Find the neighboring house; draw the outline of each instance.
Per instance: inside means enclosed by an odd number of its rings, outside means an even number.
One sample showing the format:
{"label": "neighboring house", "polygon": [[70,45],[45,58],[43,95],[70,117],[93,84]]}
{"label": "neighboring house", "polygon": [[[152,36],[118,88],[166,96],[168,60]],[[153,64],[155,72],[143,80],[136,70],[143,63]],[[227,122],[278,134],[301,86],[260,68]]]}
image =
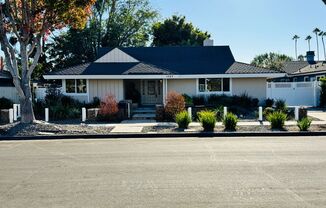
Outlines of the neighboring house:
{"label": "neighboring house", "polygon": [[307,60],[305,61],[294,61],[286,62],[283,66],[281,70],[287,74],[284,77],[275,79],[272,81],[279,82],[305,82],[318,81],[322,77],[326,77],[326,65],[325,61],[316,61],[314,60],[314,56],[315,56],[313,51],[309,51],[308,53],[307,51]]}
{"label": "neighboring house", "polygon": [[19,97],[16,89],[13,84],[12,77],[9,71],[4,70],[4,68],[1,63],[2,63],[2,58],[0,61],[0,98],[3,97],[4,97],[11,100],[12,101],[18,103],[19,101]]}
{"label": "neighboring house", "polygon": [[102,48],[96,61],[64,69],[60,71],[54,72],[44,75],[44,79],[57,79],[62,80],[62,85],[63,93],[85,102],[91,102],[94,97],[102,98],[109,94],[115,95],[118,100],[131,99],[135,102],[145,105],[163,104],[169,91],[174,91],[191,96],[208,95],[214,94],[237,95],[245,93],[262,101],[266,98],[266,82],[267,78],[273,78],[285,75],[277,71],[253,66],[245,63],[236,62],[230,49],[228,46],[206,46],[204,47],[141,47],[119,48]]}

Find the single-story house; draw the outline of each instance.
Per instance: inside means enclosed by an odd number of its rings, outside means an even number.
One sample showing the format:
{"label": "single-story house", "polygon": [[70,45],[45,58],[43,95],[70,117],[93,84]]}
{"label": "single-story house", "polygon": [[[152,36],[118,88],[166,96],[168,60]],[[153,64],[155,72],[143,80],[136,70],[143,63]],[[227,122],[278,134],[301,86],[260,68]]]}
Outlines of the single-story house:
{"label": "single-story house", "polygon": [[262,101],[266,98],[266,79],[284,76],[284,73],[269,69],[256,67],[251,65],[235,61],[233,54],[228,46],[213,46],[213,44],[206,44],[206,46],[196,47],[138,47],[116,48],[101,48],[97,60],[91,63],[87,63],[46,74],[44,78],[48,80],[62,80],[62,85],[63,93],[85,102],[91,102],[94,97],[102,98],[109,94],[115,95],[118,101],[128,99],[130,99],[143,105],[163,104],[169,91],[174,91],[191,96],[208,95],[214,94],[237,95],[245,93]]}
{"label": "single-story house", "polygon": [[305,82],[318,81],[322,77],[326,77],[326,62],[324,61],[315,61],[314,56],[315,58],[315,54],[314,51],[308,51],[307,53],[306,60],[304,61],[293,61],[285,62],[281,70],[287,74],[283,77],[274,79],[273,81],[276,82]]}

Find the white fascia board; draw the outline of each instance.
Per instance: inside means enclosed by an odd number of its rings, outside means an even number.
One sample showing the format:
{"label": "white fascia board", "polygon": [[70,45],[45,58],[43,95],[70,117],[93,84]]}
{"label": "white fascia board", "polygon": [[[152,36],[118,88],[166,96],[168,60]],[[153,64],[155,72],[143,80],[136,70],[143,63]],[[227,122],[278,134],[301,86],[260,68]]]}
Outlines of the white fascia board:
{"label": "white fascia board", "polygon": [[43,75],[44,79],[95,79],[99,80],[104,79],[185,79],[206,78],[272,78],[281,77],[285,76],[285,73],[268,73],[263,74],[209,74],[177,75]]}

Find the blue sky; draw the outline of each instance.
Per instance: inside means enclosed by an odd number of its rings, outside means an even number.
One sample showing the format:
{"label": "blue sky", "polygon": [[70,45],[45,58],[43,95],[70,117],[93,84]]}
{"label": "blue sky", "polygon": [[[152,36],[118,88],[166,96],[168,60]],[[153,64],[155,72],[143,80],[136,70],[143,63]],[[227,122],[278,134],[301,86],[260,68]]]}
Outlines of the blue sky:
{"label": "blue sky", "polygon": [[[316,27],[326,31],[326,7],[321,0],[200,0],[151,0],[153,7],[159,10],[163,18],[169,17],[174,14],[183,15],[196,26],[211,33],[216,45],[230,45],[231,48],[237,61],[250,62],[255,55],[267,52],[277,52],[286,54],[294,57],[294,43],[292,40],[293,35],[297,33],[301,38],[298,43],[298,54],[304,54],[308,49],[307,42],[304,40],[307,35],[313,36],[312,42],[312,50],[316,50],[316,43],[312,31]],[[320,54],[322,51],[322,47],[320,47]]]}

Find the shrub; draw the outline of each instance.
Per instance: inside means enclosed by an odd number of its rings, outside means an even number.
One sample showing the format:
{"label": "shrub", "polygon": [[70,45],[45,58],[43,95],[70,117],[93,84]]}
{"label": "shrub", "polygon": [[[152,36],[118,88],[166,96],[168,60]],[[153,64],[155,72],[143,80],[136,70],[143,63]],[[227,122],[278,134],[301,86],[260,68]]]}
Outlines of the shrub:
{"label": "shrub", "polygon": [[181,112],[184,111],[185,107],[185,104],[184,97],[180,94],[176,92],[172,91],[167,94],[165,109],[165,111],[167,119],[171,120],[175,119],[176,114]]}
{"label": "shrub", "polygon": [[271,124],[272,129],[283,129],[285,121],[287,120],[287,115],[285,113],[278,111],[272,113],[267,116],[267,119]]}
{"label": "shrub", "polygon": [[101,102],[101,101],[98,97],[94,97],[92,102],[89,103],[84,106],[88,109],[93,108],[100,108]]}
{"label": "shrub", "polygon": [[36,119],[44,119],[45,113],[45,108],[46,106],[44,101],[42,100],[36,100],[38,101],[34,101],[33,104],[33,108]]}
{"label": "shrub", "polygon": [[285,100],[278,99],[280,100],[276,100],[275,103],[275,110],[278,111],[285,112],[283,113],[287,112],[287,106]]}
{"label": "shrub", "polygon": [[60,90],[61,89],[58,89],[56,85],[53,85],[49,86],[46,90],[46,92],[45,101],[48,106],[53,106],[58,104],[58,101],[61,101],[62,96],[63,96]]}
{"label": "shrub", "polygon": [[320,81],[321,82],[320,87],[321,87],[320,92],[320,107],[325,107],[326,105],[326,78],[321,78]]}
{"label": "shrub", "polygon": [[224,123],[225,130],[234,131],[236,130],[236,128],[238,120],[237,116],[232,113],[227,113],[227,114],[223,120],[223,125]]}
{"label": "shrub", "polygon": [[61,104],[66,107],[75,106],[80,106],[80,103],[76,100],[69,96],[63,95],[61,98]]}
{"label": "shrub", "polygon": [[193,98],[193,104],[196,106],[201,105],[205,105],[205,97],[203,96],[193,96],[192,100]]}
{"label": "shrub", "polygon": [[273,107],[274,103],[274,99],[271,99],[269,98],[265,100],[265,107],[271,107],[269,108]]}
{"label": "shrub", "polygon": [[190,123],[191,123],[191,119],[190,116],[187,111],[183,111],[179,113],[178,113],[175,118],[176,122],[178,125],[178,127],[183,129],[187,129]]}
{"label": "shrub", "polygon": [[202,111],[198,113],[198,117],[201,124],[204,129],[204,131],[214,131],[214,130],[216,123],[216,116],[214,112],[212,111]]}
{"label": "shrub", "polygon": [[189,106],[193,105],[193,101],[192,97],[191,97],[188,95],[186,94],[181,95],[184,97],[185,103],[188,107]]}
{"label": "shrub", "polygon": [[4,97],[0,98],[0,109],[9,109],[13,107],[13,102],[10,100]]}
{"label": "shrub", "polygon": [[209,105],[218,106],[228,106],[232,105],[233,101],[233,97],[224,95],[217,95],[213,94],[213,95],[208,96],[207,100],[207,104]]}
{"label": "shrub", "polygon": [[259,99],[255,98],[253,98],[251,102],[253,108],[254,108],[258,107],[259,103]]}
{"label": "shrub", "polygon": [[268,107],[264,109],[263,114],[264,117],[267,118],[269,114],[273,113],[274,111],[275,113],[275,109],[271,107]]}
{"label": "shrub", "polygon": [[301,119],[301,120],[297,122],[297,126],[299,127],[300,131],[308,131],[308,130],[310,127],[312,120],[308,118],[305,118]]}
{"label": "shrub", "polygon": [[217,121],[222,121],[223,120],[224,108],[223,106],[219,106],[215,109],[214,113],[215,112],[216,117]]}
{"label": "shrub", "polygon": [[99,110],[100,117],[104,119],[105,120],[115,120],[118,112],[119,111],[118,106],[118,104],[114,95],[107,95],[101,103],[100,108],[100,112]]}

